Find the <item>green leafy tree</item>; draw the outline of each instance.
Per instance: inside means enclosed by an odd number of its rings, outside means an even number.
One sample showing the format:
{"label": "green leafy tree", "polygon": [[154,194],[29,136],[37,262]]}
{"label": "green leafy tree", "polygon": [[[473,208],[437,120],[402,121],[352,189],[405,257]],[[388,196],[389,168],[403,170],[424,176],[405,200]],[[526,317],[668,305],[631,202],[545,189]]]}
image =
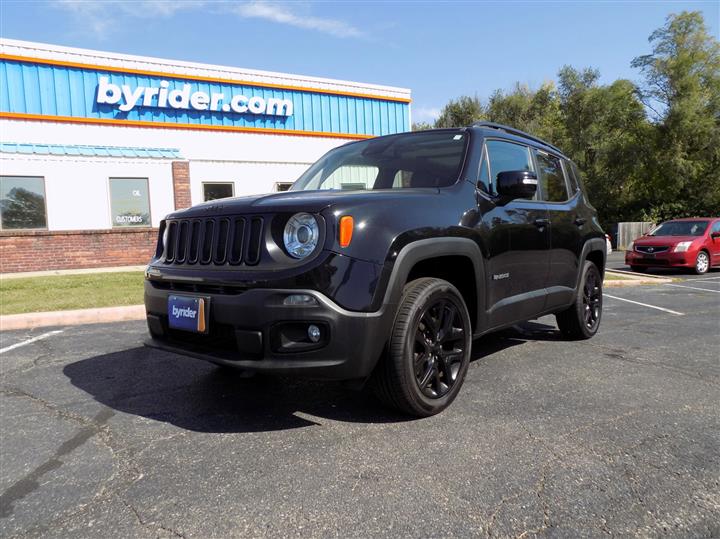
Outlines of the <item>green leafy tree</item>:
{"label": "green leafy tree", "polygon": [[429,123],[425,122],[418,122],[412,124],[411,129],[413,131],[419,131],[431,129],[434,127]]}
{"label": "green leafy tree", "polygon": [[566,133],[566,138],[562,147],[580,168],[592,202],[598,210],[602,222],[606,226],[624,219],[634,219],[643,205],[636,197],[637,186],[642,183],[650,150],[645,143],[651,135],[643,104],[639,99],[636,86],[629,80],[618,80],[609,85],[598,84],[599,72],[591,69],[577,70],[565,65],[559,72],[559,91]]}
{"label": "green leafy tree", "polygon": [[440,128],[464,127],[485,118],[482,104],[478,97],[462,96],[456,100],[451,100],[442,110],[433,127]]}
{"label": "green leafy tree", "polygon": [[639,68],[645,79],[641,94],[655,121],[653,142],[655,158],[642,193],[649,203],[645,215],[656,220],[689,215],[716,215],[720,207],[720,47],[717,40],[710,36],[700,12],[683,12],[668,17],[665,25],[651,34],[649,41],[652,47],[652,53],[634,58],[632,66]]}

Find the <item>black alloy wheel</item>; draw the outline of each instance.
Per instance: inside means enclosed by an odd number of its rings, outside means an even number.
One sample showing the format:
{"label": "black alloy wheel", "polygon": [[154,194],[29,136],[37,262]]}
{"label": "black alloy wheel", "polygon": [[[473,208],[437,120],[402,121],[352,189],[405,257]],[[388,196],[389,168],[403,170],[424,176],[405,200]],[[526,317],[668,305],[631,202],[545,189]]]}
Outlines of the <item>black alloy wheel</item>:
{"label": "black alloy wheel", "polygon": [[416,381],[421,392],[429,398],[437,399],[447,394],[456,382],[465,353],[465,330],[462,317],[459,309],[453,302],[446,299],[439,299],[425,308],[419,318],[415,332],[415,338],[413,350],[413,362]]}
{"label": "black alloy wheel", "polygon": [[599,324],[602,310],[602,285],[599,273],[596,269],[587,272],[583,288],[583,314],[585,326],[589,331],[595,332]]}
{"label": "black alloy wheel", "polygon": [[451,283],[441,279],[428,277],[414,280],[406,285],[396,316],[387,351],[376,367],[371,381],[377,395],[388,406],[417,417],[426,417],[441,412],[454,400],[461,388],[470,362],[472,343],[472,327],[467,307],[461,294]]}
{"label": "black alloy wheel", "polygon": [[561,333],[570,339],[578,340],[591,338],[597,332],[601,322],[603,301],[602,296],[602,276],[597,266],[588,260],[584,262],[580,286],[574,303],[565,310],[556,314],[556,320]]}

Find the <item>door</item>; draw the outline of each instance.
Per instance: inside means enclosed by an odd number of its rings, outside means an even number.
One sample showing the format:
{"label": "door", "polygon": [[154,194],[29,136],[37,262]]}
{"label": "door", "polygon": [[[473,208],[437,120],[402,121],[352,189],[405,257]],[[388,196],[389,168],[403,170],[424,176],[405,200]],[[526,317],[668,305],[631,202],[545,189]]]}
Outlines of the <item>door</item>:
{"label": "door", "polygon": [[713,234],[720,234],[720,220],[718,220],[713,223],[709,233],[707,245],[711,253],[711,265],[714,266],[720,265],[720,237],[713,237]]}
{"label": "door", "polygon": [[574,296],[583,244],[583,232],[591,225],[588,221],[591,216],[586,214],[581,194],[577,188],[571,189],[569,163],[557,156],[535,148],[534,152],[537,166],[539,198],[546,203],[550,222],[549,269],[547,284],[547,298],[546,309],[569,304]]}
{"label": "door", "polygon": [[478,224],[481,240],[487,249],[486,262],[486,304],[489,329],[532,318],[542,311],[545,301],[545,284],[549,267],[549,237],[548,214],[546,206],[542,201],[519,199],[502,204],[497,198],[494,186],[498,174],[504,171],[523,170],[535,171],[534,163],[528,146],[500,139],[485,139],[485,154],[481,163],[478,201],[480,220]]}

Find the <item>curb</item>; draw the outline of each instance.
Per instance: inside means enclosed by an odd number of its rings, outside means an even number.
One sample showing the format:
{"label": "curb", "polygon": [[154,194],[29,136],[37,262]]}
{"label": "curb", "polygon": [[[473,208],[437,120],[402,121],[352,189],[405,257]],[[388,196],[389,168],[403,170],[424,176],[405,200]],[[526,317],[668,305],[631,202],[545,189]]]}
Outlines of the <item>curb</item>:
{"label": "curb", "polygon": [[42,327],[79,325],[138,320],[144,320],[146,316],[145,305],[140,305],[98,308],[61,311],[17,314],[0,316],[0,331],[27,329]]}
{"label": "curb", "polygon": [[659,277],[644,275],[638,275],[637,273],[620,270],[606,270],[606,274],[614,274],[623,276],[625,278],[621,280],[616,280],[608,279],[604,280],[603,285],[605,288],[624,287],[643,285],[664,284],[673,282],[672,278]]}

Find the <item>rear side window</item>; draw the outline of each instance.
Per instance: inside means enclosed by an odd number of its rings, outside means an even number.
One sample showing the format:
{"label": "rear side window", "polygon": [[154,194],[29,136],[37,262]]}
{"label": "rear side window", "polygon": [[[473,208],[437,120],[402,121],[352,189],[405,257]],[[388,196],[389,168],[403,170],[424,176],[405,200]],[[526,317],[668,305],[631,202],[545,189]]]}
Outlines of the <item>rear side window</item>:
{"label": "rear side window", "polygon": [[560,158],[554,156],[540,150],[536,150],[536,157],[538,165],[538,173],[542,196],[543,200],[550,202],[563,202],[569,199],[567,187]]}
{"label": "rear side window", "polygon": [[570,186],[570,190],[571,196],[579,191],[579,183],[574,171],[574,166],[571,162],[567,160],[563,160],[563,166]]}
{"label": "rear side window", "polygon": [[494,184],[496,183],[498,174],[506,171],[533,170],[533,166],[529,148],[523,145],[499,140],[490,140],[486,142],[486,147],[489,159],[489,175],[492,186],[490,192],[495,192]]}

